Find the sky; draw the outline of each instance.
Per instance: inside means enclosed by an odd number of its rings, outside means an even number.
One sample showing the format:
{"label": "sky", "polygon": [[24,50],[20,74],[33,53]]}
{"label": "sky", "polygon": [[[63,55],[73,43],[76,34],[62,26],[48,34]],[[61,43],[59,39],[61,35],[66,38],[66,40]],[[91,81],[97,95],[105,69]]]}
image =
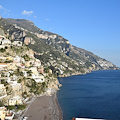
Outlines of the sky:
{"label": "sky", "polygon": [[34,22],[36,26],[43,30],[52,32],[60,35],[69,40],[71,44],[76,46],[90,51],[97,55],[110,61],[116,65],[120,67],[120,0],[43,0],[18,0],[0,0],[0,15],[4,18],[27,19]]}

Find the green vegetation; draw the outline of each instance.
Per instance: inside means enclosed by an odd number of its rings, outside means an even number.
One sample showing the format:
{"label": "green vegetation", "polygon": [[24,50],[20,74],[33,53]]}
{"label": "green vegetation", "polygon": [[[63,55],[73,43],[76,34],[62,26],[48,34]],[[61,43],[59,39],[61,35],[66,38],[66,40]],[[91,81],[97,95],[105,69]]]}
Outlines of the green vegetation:
{"label": "green vegetation", "polygon": [[10,110],[16,109],[17,111],[20,110],[24,110],[26,108],[26,104],[22,104],[24,105],[11,105],[7,106],[7,109]]}
{"label": "green vegetation", "polygon": [[8,60],[4,61],[4,63],[10,63],[14,61],[12,60]]}
{"label": "green vegetation", "polygon": [[22,82],[22,79],[18,79],[17,82],[20,83]]}
{"label": "green vegetation", "polygon": [[37,84],[39,83],[36,83],[34,79],[30,79],[29,82],[28,80],[26,86],[30,88],[30,93],[34,93],[34,94],[38,95],[46,90],[44,89],[47,88],[47,84],[45,82],[41,83]]}
{"label": "green vegetation", "polygon": [[11,48],[10,46],[11,50],[19,55],[20,54],[24,51],[24,47],[11,46]]}
{"label": "green vegetation", "polygon": [[8,108],[6,109],[11,110],[15,109],[15,106],[14,105],[10,105],[6,107]]}
{"label": "green vegetation", "polygon": [[87,61],[85,64],[87,68],[91,67],[92,66],[91,63]]}
{"label": "green vegetation", "polygon": [[27,54],[22,57],[26,60],[24,61],[29,61],[30,59],[28,55]]}
{"label": "green vegetation", "polygon": [[4,105],[4,104],[1,100],[0,102],[0,107],[3,107]]}
{"label": "green vegetation", "polygon": [[12,93],[12,87],[9,85],[7,85],[6,88],[7,95],[11,95]]}
{"label": "green vegetation", "polygon": [[1,47],[0,52],[5,52],[7,50],[3,48],[2,49]]}
{"label": "green vegetation", "polygon": [[30,97],[26,91],[22,93],[22,97],[26,99],[28,97]]}
{"label": "green vegetation", "polygon": [[1,82],[2,85],[3,83],[5,87],[6,85],[7,87],[8,83],[6,80],[2,79]]}
{"label": "green vegetation", "polygon": [[44,68],[44,72],[47,73],[49,73],[49,68]]}
{"label": "green vegetation", "polygon": [[30,70],[28,70],[27,73],[29,76],[32,76],[32,71]]}

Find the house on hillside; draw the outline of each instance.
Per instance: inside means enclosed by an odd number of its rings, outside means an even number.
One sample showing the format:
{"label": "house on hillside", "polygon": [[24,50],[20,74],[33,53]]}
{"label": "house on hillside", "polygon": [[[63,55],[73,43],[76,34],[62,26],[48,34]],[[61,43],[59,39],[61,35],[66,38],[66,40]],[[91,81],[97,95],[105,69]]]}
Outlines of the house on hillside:
{"label": "house on hillside", "polygon": [[39,70],[38,68],[39,73],[44,74],[44,68],[40,68]]}
{"label": "house on hillside", "polygon": [[14,113],[9,111],[8,111],[6,107],[0,107],[0,120],[13,120],[14,117]]}
{"label": "house on hillside", "polygon": [[23,104],[22,99],[18,94],[17,96],[13,96],[15,97],[9,99],[8,101],[8,105],[18,105]]}
{"label": "house on hillside", "polygon": [[39,74],[37,68],[38,67],[32,67],[28,70],[31,70],[34,75],[38,75]]}
{"label": "house on hillside", "polygon": [[5,37],[0,35],[0,45],[10,45],[11,43],[11,41],[10,40],[5,38]]}
{"label": "house on hillside", "polygon": [[9,78],[8,76],[6,81],[9,83],[11,80],[10,76]]}
{"label": "house on hillside", "polygon": [[17,81],[10,81],[9,83],[11,86],[13,90],[12,89],[14,96],[15,96],[19,94],[21,94],[22,90],[22,87],[20,83],[17,83]]}
{"label": "house on hillside", "polygon": [[28,76],[27,71],[23,71],[22,70],[24,77],[27,77]]}
{"label": "house on hillside", "polygon": [[9,77],[10,75],[9,71],[5,71],[7,72],[4,72],[5,77]]}
{"label": "house on hillside", "polygon": [[24,44],[20,41],[15,41],[11,44],[17,46],[22,46]]}
{"label": "house on hillside", "polygon": [[17,69],[16,64],[17,63],[8,63],[7,69],[8,68],[10,70],[16,70]]}
{"label": "house on hillside", "polygon": [[44,76],[42,75],[36,75],[32,74],[32,78],[38,83],[40,82],[41,83],[45,81]]}
{"label": "house on hillside", "polygon": [[4,107],[0,107],[0,119],[3,120],[4,120],[6,115],[7,109]]}
{"label": "house on hillside", "polygon": [[14,58],[14,61],[12,62],[17,63],[21,61],[21,56],[20,58],[17,54]]}
{"label": "house on hillside", "polygon": [[26,61],[25,64],[26,67],[30,67],[32,64],[30,61]]}
{"label": "house on hillside", "polygon": [[5,49],[5,45],[1,45],[0,43],[0,49]]}
{"label": "house on hillside", "polygon": [[0,60],[6,60],[6,57],[0,56]]}
{"label": "house on hillside", "polygon": [[5,38],[5,37],[1,35],[0,36],[0,40],[6,39]]}
{"label": "house on hillside", "polygon": [[11,43],[11,41],[7,39],[2,40],[0,41],[1,43],[1,45],[10,45]]}
{"label": "house on hillside", "polygon": [[39,67],[41,66],[41,61],[38,59],[36,59],[35,63],[34,61],[34,66]]}
{"label": "house on hillside", "polygon": [[6,60],[10,60],[13,61],[13,57],[12,56],[8,56],[7,58],[6,56]]}
{"label": "house on hillside", "polygon": [[0,84],[0,99],[7,96],[6,89],[4,85],[5,84]]}
{"label": "house on hillside", "polygon": [[6,63],[0,63],[0,68],[4,68],[8,66],[8,64]]}

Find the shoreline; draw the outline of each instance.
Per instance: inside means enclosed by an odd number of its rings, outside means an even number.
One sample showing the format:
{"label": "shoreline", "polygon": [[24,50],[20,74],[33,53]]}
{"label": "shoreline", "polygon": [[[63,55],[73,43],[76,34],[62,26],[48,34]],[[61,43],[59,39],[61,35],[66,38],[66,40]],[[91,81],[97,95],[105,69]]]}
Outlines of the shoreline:
{"label": "shoreline", "polygon": [[59,113],[61,117],[61,120],[63,120],[63,112],[58,100],[57,93],[55,93],[55,100],[58,110],[59,108]]}
{"label": "shoreline", "polygon": [[57,95],[57,90],[55,93],[50,96],[43,95],[43,96],[36,97],[29,107],[26,111],[24,115],[26,117],[28,117],[28,120],[63,120],[63,112],[59,103]]}
{"label": "shoreline", "polygon": [[79,72],[71,74],[67,74],[59,75],[58,78],[64,78],[74,76],[81,75],[85,75],[95,71],[99,71],[103,70],[101,71],[112,70],[120,70],[120,68],[118,69],[102,69],[89,71],[85,73],[79,73]]}
{"label": "shoreline", "polygon": [[32,102],[32,103],[28,109],[25,114],[25,117],[28,117],[28,120],[63,120],[62,111],[59,104],[56,93],[52,94],[54,95],[48,96],[44,96],[46,95],[38,97]]}

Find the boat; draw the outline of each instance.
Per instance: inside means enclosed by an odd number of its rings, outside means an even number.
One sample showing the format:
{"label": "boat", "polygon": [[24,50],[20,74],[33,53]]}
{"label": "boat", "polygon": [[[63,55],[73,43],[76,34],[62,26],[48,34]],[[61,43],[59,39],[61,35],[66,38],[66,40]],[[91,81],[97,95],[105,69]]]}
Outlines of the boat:
{"label": "boat", "polygon": [[96,119],[84,118],[72,118],[72,120],[106,120],[104,119]]}

